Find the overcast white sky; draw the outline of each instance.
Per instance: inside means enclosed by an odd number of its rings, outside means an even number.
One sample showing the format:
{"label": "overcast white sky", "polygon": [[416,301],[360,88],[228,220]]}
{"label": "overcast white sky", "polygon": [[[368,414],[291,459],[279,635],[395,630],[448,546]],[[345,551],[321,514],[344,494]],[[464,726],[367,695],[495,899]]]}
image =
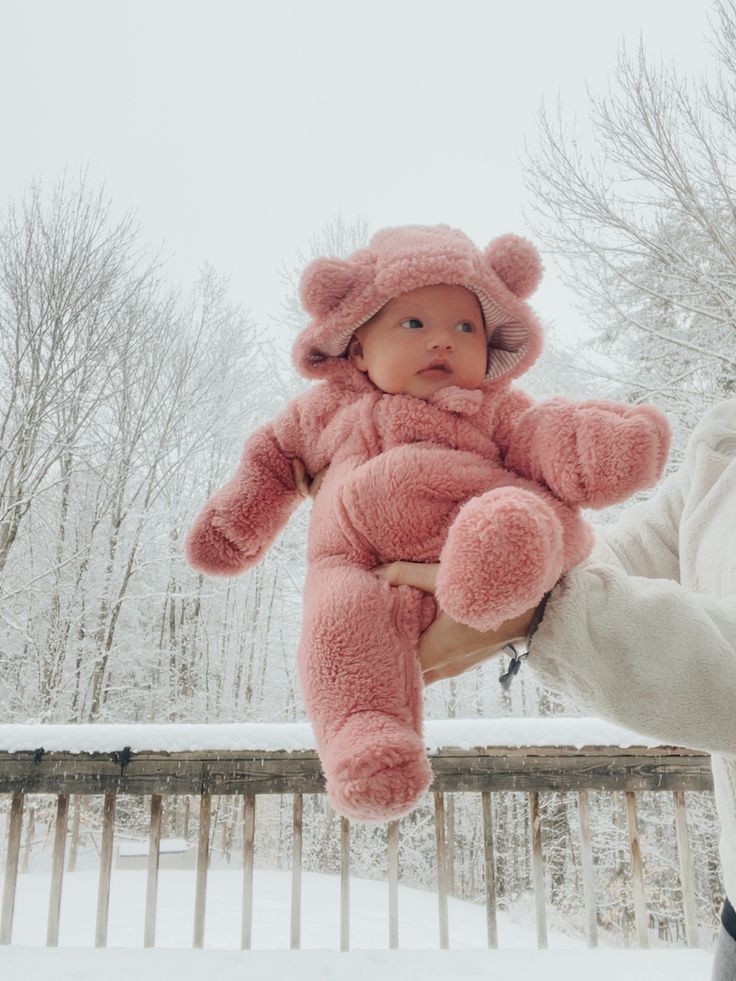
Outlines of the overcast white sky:
{"label": "overcast white sky", "polygon": [[[0,98],[2,102],[1,199],[20,195],[34,176],[52,183],[66,168],[73,175],[86,166],[94,181],[104,181],[118,213],[136,209],[147,239],[169,254],[172,277],[190,282],[205,260],[232,279],[232,295],[265,324],[280,304],[279,268],[334,216],[367,218],[372,229],[391,224],[445,222],[461,227],[480,245],[506,231],[527,232],[521,209],[529,205],[518,163],[525,139],[534,142],[539,101],[560,96],[569,112],[585,117],[586,81],[597,92],[604,87],[622,37],[636,45],[640,31],[651,54],[674,60],[686,73],[699,74],[711,58],[707,38],[712,5],[704,0],[439,0],[258,0],[0,0]],[[563,338],[585,336],[586,327],[572,314],[569,297],[548,263],[546,282],[533,301],[543,319],[556,323]]]}

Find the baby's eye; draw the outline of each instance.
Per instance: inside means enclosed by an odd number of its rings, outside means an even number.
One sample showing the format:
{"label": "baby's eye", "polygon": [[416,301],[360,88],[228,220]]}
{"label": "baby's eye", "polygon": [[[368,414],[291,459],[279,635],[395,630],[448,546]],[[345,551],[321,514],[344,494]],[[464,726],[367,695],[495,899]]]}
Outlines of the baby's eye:
{"label": "baby's eye", "polygon": [[456,325],[456,329],[460,332],[471,333],[475,331],[474,325],[469,322],[460,322]]}
{"label": "baby's eye", "polygon": [[423,322],[417,318],[408,318],[401,322],[400,326],[412,330],[421,329],[423,326]]}

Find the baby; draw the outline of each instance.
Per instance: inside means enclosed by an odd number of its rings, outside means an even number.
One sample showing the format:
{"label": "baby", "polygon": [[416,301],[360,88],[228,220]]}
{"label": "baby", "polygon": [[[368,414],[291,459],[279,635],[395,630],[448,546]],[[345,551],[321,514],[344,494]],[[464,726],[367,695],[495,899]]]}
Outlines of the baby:
{"label": "baby", "polygon": [[410,811],[432,780],[422,737],[421,672],[417,655],[418,638],[435,616],[434,598],[408,586],[391,586],[373,570],[398,560],[440,563],[435,600],[450,616],[479,630],[488,630],[534,606],[564,573],[588,555],[594,539],[579,507],[604,507],[654,483],[662,473],[669,445],[669,426],[657,409],[599,401],[574,404],[558,398],[539,404],[509,383],[533,364],[541,349],[542,329],[526,300],[542,276],[535,247],[516,236],[502,236],[481,253],[463,233],[445,226],[384,229],[350,259],[316,259],[302,275],[301,298],[312,319],[295,343],[294,360],[302,374],[320,380],[248,439],[236,475],[204,506],[186,540],[188,561],[196,568],[215,575],[235,575],[259,561],[301,499],[290,462],[300,458],[311,476],[329,467],[313,506],[309,529],[303,624],[298,656],[300,682],[326,776],[329,799],[338,812],[357,820],[388,820]]}

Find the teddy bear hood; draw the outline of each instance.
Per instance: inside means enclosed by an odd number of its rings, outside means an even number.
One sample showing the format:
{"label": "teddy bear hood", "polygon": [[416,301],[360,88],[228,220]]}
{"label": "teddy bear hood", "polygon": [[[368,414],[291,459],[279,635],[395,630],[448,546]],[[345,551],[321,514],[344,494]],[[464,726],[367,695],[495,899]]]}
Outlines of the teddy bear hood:
{"label": "teddy bear hood", "polygon": [[303,271],[300,287],[302,303],[312,319],[296,339],[292,357],[299,373],[308,378],[346,378],[358,371],[347,358],[347,347],[353,333],[394,297],[419,287],[442,284],[461,285],[477,294],[484,316],[490,356],[487,381],[507,382],[525,372],[534,362],[542,349],[542,327],[526,300],[541,280],[542,264],[534,244],[516,235],[504,235],[492,240],[483,252],[462,232],[446,225],[389,227],[374,234],[366,247],[345,258],[317,258]]}

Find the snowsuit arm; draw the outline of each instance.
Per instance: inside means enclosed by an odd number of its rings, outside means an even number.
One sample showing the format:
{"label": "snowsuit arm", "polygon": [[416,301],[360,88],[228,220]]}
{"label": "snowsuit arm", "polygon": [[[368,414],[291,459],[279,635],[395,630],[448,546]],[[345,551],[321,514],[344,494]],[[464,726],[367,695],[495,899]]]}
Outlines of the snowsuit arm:
{"label": "snowsuit arm", "polygon": [[311,476],[330,461],[319,438],[326,424],[339,406],[339,399],[324,384],[311,389],[292,401],[276,419],[260,427],[246,442],[236,473],[202,508],[186,538],[185,547],[188,562],[194,568],[212,575],[230,576],[245,571],[261,559],[302,499],[294,480],[290,462],[297,457],[303,460]]}
{"label": "snowsuit arm", "polygon": [[650,406],[633,407],[605,401],[570,402],[560,397],[535,404],[524,392],[512,388],[499,406],[495,434],[506,467],[524,476],[544,484],[561,500],[571,505],[601,508],[626,499],[638,490],[652,486],[662,474],[669,448],[670,432],[667,420],[658,410]]}
{"label": "snowsuit arm", "polygon": [[203,507],[187,536],[185,544],[187,560],[194,568],[212,575],[235,575],[257,563],[283,527],[301,499],[295,485],[289,458],[283,451],[275,437],[272,424],[266,424],[254,433],[246,442],[238,469],[234,475]]}

